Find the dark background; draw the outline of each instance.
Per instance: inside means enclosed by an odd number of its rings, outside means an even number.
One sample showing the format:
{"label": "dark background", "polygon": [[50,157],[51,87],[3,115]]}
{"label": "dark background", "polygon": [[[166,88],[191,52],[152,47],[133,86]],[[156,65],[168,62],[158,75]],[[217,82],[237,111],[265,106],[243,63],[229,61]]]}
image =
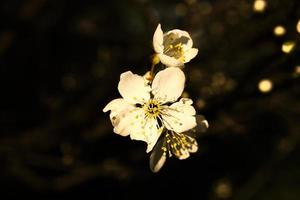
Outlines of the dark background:
{"label": "dark background", "polygon": [[[250,200],[271,199],[300,200],[300,150],[299,146],[300,92],[299,88],[300,64],[299,54],[300,36],[296,28],[300,15],[300,2],[296,0],[268,0],[264,12],[254,12],[252,0],[201,0],[171,1],[129,0],[125,1],[25,0],[2,0],[0,4],[0,70],[1,82],[0,187],[1,200],[6,194],[12,197],[33,195],[50,199],[62,196],[70,198],[93,195],[98,199],[117,198],[130,198],[151,199],[163,197],[170,198],[180,197],[187,199],[241,199]],[[165,31],[176,28],[189,31],[199,52],[198,56],[185,66],[185,71],[188,78],[185,95],[193,99],[198,113],[205,115],[210,124],[209,131],[198,136],[199,151],[183,162],[172,157],[158,174],[153,174],[149,168],[149,154],[145,154],[146,144],[113,134],[108,114],[102,112],[103,107],[112,99],[119,97],[117,87],[120,73],[129,70],[142,75],[149,69],[152,51],[152,37],[158,22]],[[271,91],[264,93],[259,90],[258,83],[265,78],[274,83]],[[292,52],[285,53],[280,49],[285,41],[293,41],[296,45]],[[278,25],[284,26],[287,32],[281,37],[274,35],[273,28]]]}

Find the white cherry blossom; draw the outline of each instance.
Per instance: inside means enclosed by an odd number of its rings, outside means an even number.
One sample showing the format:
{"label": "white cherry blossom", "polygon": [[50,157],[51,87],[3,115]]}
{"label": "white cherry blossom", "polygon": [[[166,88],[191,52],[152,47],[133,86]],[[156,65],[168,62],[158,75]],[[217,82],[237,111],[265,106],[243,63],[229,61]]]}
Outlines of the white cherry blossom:
{"label": "white cherry blossom", "polygon": [[191,47],[193,46],[193,42],[188,32],[182,30],[176,29],[163,33],[162,29],[160,24],[159,23],[154,34],[153,39],[153,47],[161,62],[168,67],[180,67],[191,60],[192,59],[198,54],[198,50],[199,49]]}
{"label": "white cherry blossom", "polygon": [[124,136],[130,135],[131,139],[144,141],[148,144],[147,148],[147,152],[150,152],[153,148],[164,129],[166,129],[176,133],[180,133],[191,129],[196,126],[196,111],[192,105],[193,101],[187,98],[182,98],[178,101],[177,101],[184,89],[185,79],[185,75],[179,68],[169,67],[157,73],[151,85],[146,81],[144,77],[134,74],[130,70],[121,74],[118,89],[122,97],[111,101],[103,110],[105,112],[110,111],[110,117],[115,133]]}

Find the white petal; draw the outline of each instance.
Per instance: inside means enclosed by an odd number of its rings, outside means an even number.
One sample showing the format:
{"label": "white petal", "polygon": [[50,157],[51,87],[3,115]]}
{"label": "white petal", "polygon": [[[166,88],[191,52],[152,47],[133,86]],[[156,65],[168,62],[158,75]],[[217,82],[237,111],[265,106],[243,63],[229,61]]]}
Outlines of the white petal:
{"label": "white petal", "polygon": [[[125,100],[121,98],[120,98],[112,100],[110,103],[107,104],[103,110],[103,112],[111,111],[110,114],[110,119],[113,126],[115,126],[119,123],[120,119],[121,116],[125,114],[123,113],[127,113],[129,112],[135,108],[135,106],[129,103]],[[126,136],[130,133],[119,133],[123,136]]]}
{"label": "white petal", "polygon": [[[163,166],[165,164],[167,156],[163,154],[158,161],[152,170],[153,170],[154,173],[158,172]],[[153,155],[152,153],[151,157]]]}
{"label": "white petal", "polygon": [[136,135],[137,140],[141,140],[146,141],[146,139],[141,130],[140,131],[140,124],[143,122],[144,118],[144,114],[143,110],[139,108],[136,108],[132,110],[124,110],[117,115],[115,120],[114,123],[114,132],[123,136],[126,136],[130,134],[132,136],[134,129],[135,129],[139,128],[139,135]]}
{"label": "white petal", "polygon": [[138,108],[133,105],[128,103],[123,99],[115,99],[108,104],[104,109],[104,112],[111,110],[111,117],[112,123],[114,127],[113,131],[118,134],[124,136],[128,136],[130,133],[130,137],[132,140],[136,140],[145,141],[148,145],[147,152],[150,152],[156,143],[162,131],[162,128],[159,129],[157,120],[153,118],[146,119],[144,111],[142,108]]}
{"label": "white petal", "polygon": [[184,132],[193,128],[197,125],[195,116],[196,112],[193,106],[192,105],[192,100],[191,100],[187,98],[181,98],[180,101],[173,104],[169,107],[167,107],[163,110],[163,114],[162,117],[165,125],[167,129],[172,130],[178,133],[180,133]]}
{"label": "white petal", "polygon": [[158,72],[153,81],[152,86],[152,92],[154,96],[154,99],[158,100],[160,103],[173,102],[177,100],[181,95],[184,89],[185,80],[185,76],[183,72],[179,68],[171,67]]}
{"label": "white petal", "polygon": [[207,120],[204,120],[201,122],[205,124],[208,129],[209,125],[209,124]]}
{"label": "white petal", "polygon": [[125,105],[126,107],[125,103],[127,102],[122,98],[117,98],[119,99],[115,99],[111,101],[103,108],[103,112],[106,112],[110,110],[114,110],[114,111]]}
{"label": "white petal", "polygon": [[185,52],[185,61],[183,62],[187,63],[188,62],[195,57],[198,53],[198,49],[194,48],[193,48],[189,49],[189,50]]}
{"label": "white petal", "polygon": [[156,143],[162,131],[163,130],[158,128],[158,124],[156,119],[152,118],[145,119],[144,113],[143,113],[139,119],[135,119],[135,120],[131,122],[130,127],[131,125],[130,132],[131,130],[130,135],[131,139],[136,140],[140,140],[144,141],[148,144],[146,152],[148,152],[147,153],[151,151]]}
{"label": "white petal", "polygon": [[133,74],[130,70],[126,72],[122,73],[120,77],[120,81],[118,85],[118,88],[119,92],[124,99],[132,103],[142,103],[146,101],[150,98],[150,88],[146,83],[143,77],[136,74]]}
{"label": "white petal", "polygon": [[186,31],[185,31],[178,29],[174,29],[169,31],[165,34],[171,34],[172,33],[178,35],[178,37],[184,36],[190,38],[191,38],[188,32]]}
{"label": "white petal", "polygon": [[164,54],[158,54],[159,57],[161,62],[162,63],[168,67],[180,67],[184,65],[184,63],[178,60],[173,57],[168,56]]}
{"label": "white petal", "polygon": [[163,51],[163,32],[161,28],[161,26],[159,23],[158,25],[155,32],[153,36],[153,46],[156,53],[162,53]]}
{"label": "white petal", "polygon": [[158,123],[156,119],[152,119],[152,121],[150,120],[147,124],[145,128],[146,128],[146,136],[148,140],[147,142],[148,144],[146,152],[148,153],[152,150],[160,136],[162,132],[163,128],[164,127],[158,128]]}

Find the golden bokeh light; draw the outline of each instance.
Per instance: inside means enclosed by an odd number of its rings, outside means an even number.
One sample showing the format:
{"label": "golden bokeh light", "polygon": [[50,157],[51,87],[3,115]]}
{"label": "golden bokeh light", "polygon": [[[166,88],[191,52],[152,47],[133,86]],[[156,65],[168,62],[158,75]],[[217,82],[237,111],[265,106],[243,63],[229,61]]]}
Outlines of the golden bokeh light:
{"label": "golden bokeh light", "polygon": [[231,183],[227,180],[221,180],[220,182],[219,180],[215,187],[215,193],[218,198],[223,199],[227,199],[232,196],[232,188]]}
{"label": "golden bokeh light", "polygon": [[286,32],[286,30],[283,26],[279,25],[275,27],[273,31],[276,36],[283,36]]}
{"label": "golden bokeh light", "polygon": [[300,76],[300,66],[296,66],[293,73],[293,76],[296,78]]}
{"label": "golden bokeh light", "polygon": [[294,49],[296,44],[295,43],[294,41],[287,41],[282,44],[282,48],[281,48],[283,52],[288,54],[289,53]]}
{"label": "golden bokeh light", "polygon": [[258,89],[263,93],[267,93],[271,91],[273,87],[273,84],[271,80],[267,79],[264,79],[260,81],[258,85]]}
{"label": "golden bokeh light", "polygon": [[266,8],[267,4],[265,0],[255,0],[253,6],[253,10],[256,12],[264,12]]}
{"label": "golden bokeh light", "polygon": [[296,28],[298,33],[300,34],[300,20],[299,18]]}
{"label": "golden bokeh light", "polygon": [[296,66],[295,69],[295,73],[300,74],[300,66]]}

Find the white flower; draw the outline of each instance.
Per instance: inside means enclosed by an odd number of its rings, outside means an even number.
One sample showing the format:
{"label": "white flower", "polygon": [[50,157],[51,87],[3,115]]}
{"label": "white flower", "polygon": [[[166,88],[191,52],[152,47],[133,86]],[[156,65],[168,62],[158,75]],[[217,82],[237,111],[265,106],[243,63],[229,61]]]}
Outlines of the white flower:
{"label": "white flower", "polygon": [[198,52],[198,49],[194,48],[192,48],[193,44],[193,42],[188,32],[176,29],[169,31],[168,32],[164,34],[161,28],[162,27],[159,23],[153,37],[153,47],[159,58],[162,63],[169,67],[180,67],[184,65],[184,63],[188,62],[196,56]]}
{"label": "white flower", "polygon": [[183,91],[185,82],[185,74],[178,68],[170,67],[157,73],[153,81],[151,86],[147,83],[143,77],[135,74],[130,71],[121,74],[118,88],[119,92],[123,98],[119,98],[111,101],[103,110],[104,112],[111,111],[110,116],[111,121],[114,128],[114,132],[123,136],[127,136],[130,135],[131,139],[144,141],[148,143],[147,152],[150,152],[156,143],[164,128],[179,133],[192,129],[196,126],[196,120],[195,116],[196,112],[192,104],[192,100],[186,98],[182,98],[177,102],[175,102],[181,95]]}

